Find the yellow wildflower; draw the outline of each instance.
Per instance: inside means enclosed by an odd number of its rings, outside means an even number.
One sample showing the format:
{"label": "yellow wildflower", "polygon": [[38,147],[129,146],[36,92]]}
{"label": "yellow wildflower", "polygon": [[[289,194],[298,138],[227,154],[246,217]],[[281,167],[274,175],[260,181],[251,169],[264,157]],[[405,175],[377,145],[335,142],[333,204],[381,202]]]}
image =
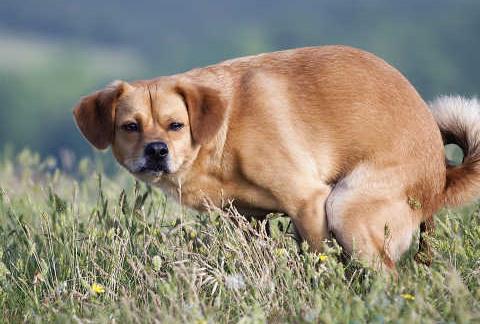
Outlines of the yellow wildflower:
{"label": "yellow wildflower", "polygon": [[415,300],[415,296],[411,295],[412,294],[404,293],[406,294],[402,294],[400,295],[403,299],[411,301]]}
{"label": "yellow wildflower", "polygon": [[286,256],[288,254],[286,249],[284,248],[276,248],[274,251],[275,256],[279,257]]}
{"label": "yellow wildflower", "polygon": [[91,291],[96,294],[100,294],[105,293],[105,289],[103,285],[97,283],[93,283],[91,286]]}
{"label": "yellow wildflower", "polygon": [[324,262],[328,259],[328,256],[326,255],[320,255],[319,257],[319,261]]}

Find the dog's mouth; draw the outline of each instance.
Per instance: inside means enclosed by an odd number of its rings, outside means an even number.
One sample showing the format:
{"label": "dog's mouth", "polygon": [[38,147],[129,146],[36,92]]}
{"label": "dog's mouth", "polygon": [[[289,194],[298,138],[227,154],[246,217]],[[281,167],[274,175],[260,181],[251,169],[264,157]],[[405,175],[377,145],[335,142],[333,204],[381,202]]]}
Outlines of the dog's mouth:
{"label": "dog's mouth", "polygon": [[135,175],[140,176],[148,176],[159,177],[162,175],[171,173],[171,169],[169,163],[166,159],[162,160],[154,160],[146,159],[142,157],[142,158],[129,161],[131,163],[125,163],[125,165],[130,172]]}
{"label": "dog's mouth", "polygon": [[147,161],[147,163],[138,170],[137,173],[149,173],[157,175],[168,174],[171,172],[167,162],[166,161],[156,162],[151,162]]}

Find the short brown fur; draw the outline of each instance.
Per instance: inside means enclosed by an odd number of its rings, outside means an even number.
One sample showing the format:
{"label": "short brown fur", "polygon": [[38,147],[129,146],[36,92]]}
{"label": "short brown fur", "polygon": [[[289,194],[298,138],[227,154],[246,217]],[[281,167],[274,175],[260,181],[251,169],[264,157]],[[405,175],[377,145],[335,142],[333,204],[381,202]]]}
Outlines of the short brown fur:
{"label": "short brown fur", "polygon": [[[264,215],[268,212],[282,212],[290,216],[299,232],[314,250],[320,250],[330,230],[349,253],[356,249],[362,258],[371,262],[381,255],[390,269],[408,247],[415,229],[443,205],[446,186],[446,171],[441,133],[426,104],[407,80],[394,68],[370,53],[343,46],[327,46],[291,50],[235,59],[181,74],[151,80],[117,84],[82,100],[75,110],[75,116],[80,129],[93,145],[102,149],[111,143],[113,153],[119,162],[140,179],[154,184],[192,208],[205,209],[206,202],[219,206],[231,202],[250,215]],[[171,148],[170,171],[156,174],[137,172],[136,168],[142,161],[145,145],[155,140],[164,141]],[[125,134],[120,125],[133,119],[141,125],[141,131],[135,134]],[[185,128],[177,132],[169,131],[166,125],[173,120],[184,122]],[[408,202],[412,197],[420,203],[421,208],[412,208]],[[386,226],[391,230],[388,245],[384,244]],[[103,96],[109,98],[98,101],[93,98]]]}

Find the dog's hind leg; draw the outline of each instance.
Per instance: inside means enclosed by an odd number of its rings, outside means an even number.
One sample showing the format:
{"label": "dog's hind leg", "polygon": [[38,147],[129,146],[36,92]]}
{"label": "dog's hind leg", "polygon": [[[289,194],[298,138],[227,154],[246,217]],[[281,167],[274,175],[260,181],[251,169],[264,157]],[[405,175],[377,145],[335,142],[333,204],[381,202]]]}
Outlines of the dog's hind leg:
{"label": "dog's hind leg", "polygon": [[411,244],[413,234],[418,227],[421,218],[420,211],[414,210],[409,204],[407,196],[401,182],[401,170],[395,168],[380,170],[361,165],[337,184],[326,202],[326,210],[329,228],[346,253],[357,255],[361,260],[374,267],[394,269],[395,264]]}
{"label": "dog's hind leg", "polygon": [[306,198],[298,199],[299,204],[289,208],[287,211],[293,222],[296,230],[303,240],[307,241],[311,249],[315,251],[321,251],[323,241],[328,237],[328,229],[325,211],[325,202],[331,190],[329,186],[325,185],[319,185],[316,189],[309,191],[310,193]]}

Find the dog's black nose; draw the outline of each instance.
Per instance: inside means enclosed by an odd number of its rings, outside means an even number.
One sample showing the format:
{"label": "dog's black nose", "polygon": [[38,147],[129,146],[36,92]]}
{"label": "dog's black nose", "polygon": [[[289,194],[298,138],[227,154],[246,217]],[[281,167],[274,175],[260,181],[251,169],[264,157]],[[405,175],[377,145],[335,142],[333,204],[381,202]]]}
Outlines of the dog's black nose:
{"label": "dog's black nose", "polygon": [[147,145],[144,152],[146,157],[154,158],[158,159],[161,158],[165,158],[168,154],[168,146],[163,142],[152,142]]}

